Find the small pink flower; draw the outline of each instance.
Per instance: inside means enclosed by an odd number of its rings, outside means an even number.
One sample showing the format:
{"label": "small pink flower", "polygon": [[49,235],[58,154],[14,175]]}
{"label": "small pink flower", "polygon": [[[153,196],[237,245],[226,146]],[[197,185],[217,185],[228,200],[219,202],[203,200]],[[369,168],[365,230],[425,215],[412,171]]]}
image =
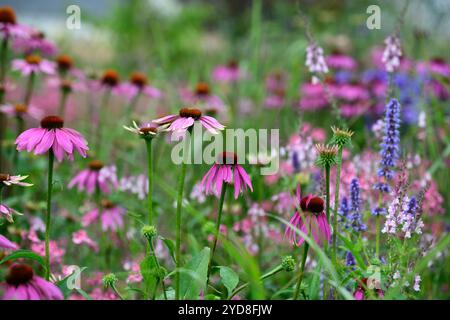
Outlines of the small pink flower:
{"label": "small pink flower", "polygon": [[13,264],[10,268],[7,276],[6,277],[6,282],[3,286],[4,290],[3,300],[63,300],[64,298],[59,288],[53,284],[35,275],[33,270],[30,266],[23,264]]}
{"label": "small pink flower", "polygon": [[218,66],[213,70],[212,77],[215,81],[229,83],[237,82],[242,76],[241,72],[236,61],[231,61],[226,65],[220,65]]}
{"label": "small pink flower", "polygon": [[16,104],[15,105],[11,104],[8,104],[0,106],[0,112],[4,113],[10,117],[19,117],[28,116],[33,119],[36,120],[41,119],[43,115],[43,111],[40,109],[32,105]]}
{"label": "small pink flower", "polygon": [[326,57],[326,61],[327,65],[333,69],[344,70],[354,70],[357,66],[357,64],[355,60],[350,56],[336,52]]}
{"label": "small pink flower", "polygon": [[176,114],[167,116],[154,120],[153,122],[160,125],[169,124],[171,125],[165,130],[170,131],[177,133],[182,133],[194,125],[195,121],[199,121],[203,127],[213,134],[218,134],[218,130],[223,130],[225,127],[218,122],[215,118],[208,116],[204,116],[199,109],[191,108],[182,108],[177,116]]}
{"label": "small pink flower", "polygon": [[[59,246],[57,242],[52,240],[51,240],[49,244],[50,250],[50,260],[51,264],[57,264],[61,263],[62,259],[65,254],[65,249]],[[31,250],[43,257],[45,257],[45,243],[44,241],[41,241],[37,242],[33,242],[31,245]]]}
{"label": "small pink flower", "polygon": [[222,100],[218,96],[211,93],[210,87],[207,83],[203,82],[198,82],[194,90],[191,90],[187,88],[182,88],[180,91],[180,96],[183,102],[190,105],[201,105],[205,111],[212,113],[216,113],[224,111],[224,104]]}
{"label": "small pink flower", "polygon": [[18,245],[12,242],[2,235],[0,235],[0,249],[12,250],[16,250],[19,248]]}
{"label": "small pink flower", "polygon": [[81,171],[75,175],[75,177],[69,182],[68,187],[70,189],[77,185],[77,191],[81,192],[85,190],[89,195],[93,194],[97,187],[103,193],[110,193],[110,189],[109,184],[116,188],[118,187],[118,183],[115,179],[111,179],[107,176],[102,175],[102,171],[104,167],[102,162],[98,160],[94,160],[89,163],[89,168]]}
{"label": "small pink flower", "polygon": [[27,37],[18,37],[14,38],[12,45],[13,49],[16,53],[31,54],[35,52],[38,52],[43,55],[48,56],[52,56],[57,53],[57,49],[56,45],[52,42],[45,38],[45,34],[43,32],[30,28]]}
{"label": "small pink flower", "polygon": [[88,212],[83,216],[82,221],[82,225],[85,227],[95,222],[100,218],[102,226],[102,230],[105,231],[109,230],[114,231],[123,228],[124,224],[123,217],[125,213],[125,209],[121,207],[117,206],[111,202],[107,200],[102,200],[102,210],[96,208]]}
{"label": "small pink flower", "polygon": [[5,39],[21,37],[28,37],[28,32],[29,28],[23,25],[17,24],[15,12],[12,8],[8,6],[3,6],[5,7],[0,7],[0,35]]}
{"label": "small pink flower", "polygon": [[73,243],[78,245],[83,244],[85,244],[89,246],[92,250],[97,251],[98,251],[98,247],[97,243],[90,238],[85,230],[79,230],[79,231],[72,233],[72,239]]}
{"label": "small pink flower", "polygon": [[249,187],[252,192],[253,190],[250,178],[244,169],[238,163],[237,156],[233,153],[224,152],[218,162],[214,164],[204,176],[201,182],[202,187],[206,194],[213,194],[217,196],[221,193],[223,183],[234,184],[234,196],[237,200],[238,195]]}
{"label": "small pink flower", "polygon": [[12,70],[20,71],[23,76],[27,76],[33,73],[37,74],[38,73],[42,73],[46,74],[51,75],[55,74],[56,67],[55,63],[44,59],[37,55],[29,55],[22,59],[16,59],[12,61]]}
{"label": "small pink flower", "polygon": [[0,204],[0,217],[3,216],[7,219],[6,220],[12,223],[14,222],[13,217],[14,213],[16,215],[22,215],[22,214],[15,210],[3,204]]}
{"label": "small pink flower", "polygon": [[296,196],[296,206],[302,210],[297,210],[286,228],[285,235],[291,243],[300,246],[304,243],[304,238],[298,234],[296,230],[303,232],[306,236],[312,236],[315,242],[320,245],[326,241],[329,242],[331,238],[331,233],[324,210],[324,201],[319,197],[310,194],[308,196],[301,198],[300,188],[298,186]]}
{"label": "small pink flower", "polygon": [[148,80],[144,73],[137,72],[133,72],[130,77],[129,82],[123,83],[117,86],[114,90],[116,94],[127,96],[131,101],[136,95],[141,93],[150,98],[157,99],[162,97],[162,92],[158,89],[149,85],[148,84]]}
{"label": "small pink flower", "polygon": [[48,116],[41,120],[41,128],[35,128],[29,129],[20,134],[15,142],[18,151],[22,151],[26,150],[28,152],[34,151],[34,155],[40,155],[46,153],[51,149],[58,161],[61,162],[66,154],[70,160],[73,160],[74,151],[77,151],[82,157],[86,157],[88,148],[87,146],[87,142],[81,134],[75,130],[68,128],[63,128],[64,120],[57,116]]}

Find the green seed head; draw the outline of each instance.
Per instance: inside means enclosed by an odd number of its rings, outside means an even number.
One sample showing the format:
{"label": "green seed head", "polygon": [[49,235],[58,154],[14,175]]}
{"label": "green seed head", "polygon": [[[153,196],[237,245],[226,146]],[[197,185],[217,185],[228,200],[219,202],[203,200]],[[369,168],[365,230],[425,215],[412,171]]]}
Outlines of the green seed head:
{"label": "green seed head", "polygon": [[106,275],[105,275],[102,280],[104,287],[106,288],[114,286],[115,284],[118,280],[115,274],[111,273]]}
{"label": "green seed head", "polygon": [[151,225],[147,225],[143,227],[142,226],[141,232],[142,236],[148,239],[149,240],[157,236],[157,230],[155,226]]}
{"label": "green seed head", "polygon": [[295,261],[293,257],[289,255],[282,258],[282,262],[281,264],[283,269],[288,272],[292,272],[295,268]]}
{"label": "green seed head", "polygon": [[316,160],[316,164],[321,167],[330,167],[336,164],[337,162],[337,158],[338,146],[336,145],[331,146],[329,145],[317,144],[315,145],[318,156]]}
{"label": "green seed head", "polygon": [[351,137],[353,136],[354,132],[348,129],[342,129],[332,126],[331,128],[333,132],[333,136],[331,142],[332,144],[337,146],[340,148],[350,143],[351,141]]}

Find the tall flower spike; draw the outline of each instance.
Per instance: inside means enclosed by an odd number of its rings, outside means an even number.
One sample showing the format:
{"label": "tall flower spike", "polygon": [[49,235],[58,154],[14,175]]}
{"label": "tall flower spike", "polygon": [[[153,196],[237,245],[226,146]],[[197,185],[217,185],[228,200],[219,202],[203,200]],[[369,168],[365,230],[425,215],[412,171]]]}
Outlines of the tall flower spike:
{"label": "tall flower spike", "polygon": [[362,220],[360,207],[362,203],[360,193],[360,188],[359,184],[358,179],[355,178],[351,180],[350,187],[350,214],[351,212],[350,220],[350,224],[353,230],[357,232],[364,231],[368,228],[363,224]]}
{"label": "tall flower spike", "polygon": [[332,146],[328,145],[320,144],[316,144],[315,146],[318,156],[316,160],[317,165],[321,167],[330,167],[335,164],[337,163],[337,161],[336,156],[338,151],[338,147],[335,145]]}
{"label": "tall flower spike", "polygon": [[313,42],[309,44],[306,50],[306,60],[305,65],[309,68],[309,72],[313,74],[312,82],[317,84],[319,80],[316,75],[328,73],[329,70],[324,57],[323,50],[317,43]]}
{"label": "tall flower spike", "polygon": [[400,61],[402,54],[400,39],[396,34],[394,34],[387,37],[384,41],[386,46],[382,57],[382,61],[385,65],[386,71],[391,73],[395,71],[400,65]]}
{"label": "tall flower spike", "polygon": [[381,160],[378,172],[378,176],[386,181],[377,184],[375,188],[383,192],[389,192],[389,187],[385,182],[391,180],[393,177],[393,168],[395,167],[396,163],[400,156],[400,135],[399,131],[400,123],[400,104],[396,99],[392,99],[386,106],[385,111],[385,119],[384,121],[385,125],[383,138],[380,145],[381,151],[380,150]]}

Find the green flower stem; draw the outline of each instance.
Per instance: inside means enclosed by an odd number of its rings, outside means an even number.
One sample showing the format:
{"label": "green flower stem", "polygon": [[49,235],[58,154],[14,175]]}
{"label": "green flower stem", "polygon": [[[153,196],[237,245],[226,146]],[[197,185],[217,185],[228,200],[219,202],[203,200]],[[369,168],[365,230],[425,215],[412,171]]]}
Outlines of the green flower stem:
{"label": "green flower stem", "polygon": [[[8,44],[8,39],[9,38],[5,37],[2,42],[0,49],[0,104],[4,104],[5,90],[4,85],[5,83],[6,67]],[[3,148],[3,140],[5,136],[5,131],[7,126],[6,123],[6,118],[4,114],[0,112],[0,171],[4,170],[3,169],[3,155],[4,157]]]}
{"label": "green flower stem", "polygon": [[153,221],[153,170],[153,166],[152,145],[152,138],[149,138],[145,139],[147,150],[148,172],[148,193],[147,198],[148,196],[148,225],[152,225]]}
{"label": "green flower stem", "polygon": [[[23,117],[19,116],[16,116],[16,124],[17,124],[16,128],[17,136],[19,136],[24,130],[25,125]],[[19,152],[15,151],[14,154],[13,162],[16,166],[16,169],[18,169]]]}
{"label": "green flower stem", "polygon": [[326,212],[327,222],[330,223],[330,167],[329,165],[325,165],[326,185]]}
{"label": "green flower stem", "polygon": [[381,227],[381,219],[380,215],[377,215],[376,218],[376,257],[379,258],[380,248],[380,237],[381,231],[380,233]]}
{"label": "green flower stem", "polygon": [[65,113],[66,104],[68,96],[68,92],[64,89],[61,89],[60,92],[60,96],[59,111],[59,115],[62,117],[64,117]]}
{"label": "green flower stem", "polygon": [[[282,271],[283,271],[283,268],[281,264],[280,265],[276,267],[272,270],[260,277],[260,281],[262,281],[273,276]],[[229,297],[230,300],[237,294],[241,291],[249,286],[249,283],[246,283],[242,285],[235,289]]]}
{"label": "green flower stem", "polygon": [[299,295],[300,290],[302,281],[304,276],[304,272],[306,261],[307,256],[309,248],[309,245],[305,240],[304,245],[304,250],[301,265],[299,270],[298,279],[297,285],[293,296],[293,300],[297,300]]}
{"label": "green flower stem", "polygon": [[[141,91],[137,91],[139,92],[134,96],[130,102],[129,107],[127,109],[127,114],[130,116],[134,112],[138,102],[141,95]],[[125,117],[127,116],[126,114]]]}
{"label": "green flower stem", "polygon": [[183,195],[184,186],[186,173],[186,169],[188,157],[190,153],[190,135],[185,135],[185,142],[183,150],[183,160],[181,166],[181,172],[179,177],[178,186],[178,191],[176,213],[176,268],[177,270],[175,274],[175,299],[178,300],[180,299],[180,274],[179,270],[181,267],[181,214]]}
{"label": "green flower stem", "polygon": [[111,284],[110,286],[111,288],[117,295],[120,299],[120,300],[124,300],[123,296],[120,293],[117,288],[115,284]]}
{"label": "green flower stem", "polygon": [[209,284],[209,279],[213,260],[217,244],[222,216],[223,208],[224,201],[227,187],[227,183],[223,183],[221,193],[218,205],[216,226],[213,243],[211,250],[211,252],[208,269],[207,278],[207,284]]}
{"label": "green flower stem", "polygon": [[99,110],[98,111],[98,122],[96,130],[97,130],[96,135],[96,142],[95,146],[96,148],[95,150],[97,157],[100,157],[100,148],[102,140],[102,126],[104,118],[104,112],[109,103],[111,93],[111,89],[109,87],[104,93],[102,99]]}
{"label": "green flower stem", "polygon": [[[150,255],[154,257],[154,261],[156,266],[157,266],[159,272],[161,268],[161,266],[156,255],[156,252],[154,247],[153,242],[150,238],[148,241],[150,249]],[[162,279],[160,279],[161,286],[163,291],[163,294],[166,301],[167,299],[167,297],[166,290],[164,282],[164,278]],[[153,297],[157,296],[156,295],[156,293],[157,285],[156,285],[154,290]]]}
{"label": "green flower stem", "polygon": [[333,237],[332,241],[333,245],[333,253],[332,258],[333,256],[333,261],[336,262],[337,252],[337,236],[338,230],[337,221],[339,202],[340,179],[341,172],[342,162],[343,147],[340,147],[338,153],[337,163],[336,176],[336,182],[334,207],[333,226]]}
{"label": "green flower stem", "polygon": [[48,155],[48,181],[47,204],[46,219],[45,226],[46,224],[45,237],[45,268],[46,266],[45,275],[45,279],[48,281],[50,278],[50,252],[49,248],[50,236],[51,214],[52,197],[53,179],[53,173],[54,155],[52,151],[49,151]]}
{"label": "green flower stem", "polygon": [[31,98],[33,93],[35,78],[36,77],[35,72],[31,72],[28,78],[28,79],[24,96],[23,100],[26,107],[27,106],[28,106],[31,100]]}

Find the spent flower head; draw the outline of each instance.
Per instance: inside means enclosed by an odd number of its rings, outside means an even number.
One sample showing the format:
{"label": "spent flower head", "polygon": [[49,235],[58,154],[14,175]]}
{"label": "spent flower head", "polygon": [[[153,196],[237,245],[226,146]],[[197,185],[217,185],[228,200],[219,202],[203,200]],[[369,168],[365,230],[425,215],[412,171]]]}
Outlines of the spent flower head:
{"label": "spent flower head", "polygon": [[144,225],[146,226],[142,227],[141,232],[142,236],[146,238],[148,240],[150,240],[157,236],[157,230],[155,226],[151,225]]}
{"label": "spent flower head", "polygon": [[288,272],[292,272],[295,268],[295,259],[290,255],[289,255],[282,258],[282,262],[281,265],[283,269],[284,270]]}
{"label": "spent flower head", "polygon": [[340,149],[341,148],[351,142],[351,137],[353,136],[354,132],[348,129],[343,129],[336,127],[332,126],[331,128],[333,132],[333,136],[331,142],[333,145],[337,145]]}
{"label": "spent flower head", "polygon": [[115,286],[115,284],[118,280],[116,275],[112,273],[108,273],[110,274],[105,275],[102,280],[104,287],[106,288]]}
{"label": "spent flower head", "polygon": [[123,126],[124,129],[129,131],[135,134],[137,134],[142,138],[147,139],[151,139],[155,137],[159,131],[160,129],[157,124],[149,123],[139,126],[137,124],[134,120],[133,122],[133,126]]}
{"label": "spent flower head", "polygon": [[338,147],[337,145],[329,146],[331,145],[317,144],[315,146],[317,153],[318,156],[316,160],[316,164],[321,167],[330,167],[336,164],[337,162],[337,158],[336,156],[338,151]]}

